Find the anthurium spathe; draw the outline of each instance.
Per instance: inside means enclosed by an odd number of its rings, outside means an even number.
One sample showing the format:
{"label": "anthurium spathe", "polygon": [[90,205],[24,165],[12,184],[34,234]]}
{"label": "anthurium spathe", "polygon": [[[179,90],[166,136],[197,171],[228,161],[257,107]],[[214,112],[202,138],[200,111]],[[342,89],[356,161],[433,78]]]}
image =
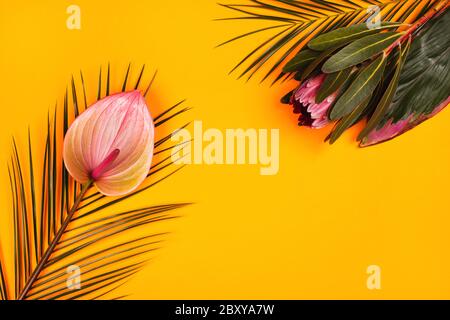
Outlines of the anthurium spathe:
{"label": "anthurium spathe", "polygon": [[151,164],[154,146],[154,125],[144,98],[139,91],[132,91],[108,96],[98,101],[77,117],[67,132],[64,141],[64,149],[63,154],[65,166],[70,174],[81,184],[94,183],[101,193],[111,196],[117,196],[126,194],[134,190],[141,184],[148,174]]}

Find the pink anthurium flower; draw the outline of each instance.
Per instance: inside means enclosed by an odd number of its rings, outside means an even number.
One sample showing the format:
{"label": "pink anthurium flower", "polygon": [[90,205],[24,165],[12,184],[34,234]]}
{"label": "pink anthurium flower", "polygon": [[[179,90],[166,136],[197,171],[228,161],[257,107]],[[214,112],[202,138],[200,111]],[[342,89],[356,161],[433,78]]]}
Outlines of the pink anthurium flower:
{"label": "pink anthurium flower", "polygon": [[134,190],[141,184],[148,174],[151,164],[154,146],[154,125],[144,98],[138,90],[109,96],[98,101],[77,117],[65,135],[63,155],[65,166],[74,179],[83,184],[93,182],[102,194],[110,196],[117,196],[126,194]]}
{"label": "pink anthurium flower", "polygon": [[300,113],[299,122],[299,126],[305,126],[317,129],[323,128],[325,126],[329,123],[328,115],[328,111],[335,100],[337,96],[337,91],[326,98],[320,103],[316,103],[316,97],[323,82],[324,82],[326,75],[324,74],[320,74],[307,80],[300,85],[300,86],[293,94],[291,102],[294,108],[294,113]]}

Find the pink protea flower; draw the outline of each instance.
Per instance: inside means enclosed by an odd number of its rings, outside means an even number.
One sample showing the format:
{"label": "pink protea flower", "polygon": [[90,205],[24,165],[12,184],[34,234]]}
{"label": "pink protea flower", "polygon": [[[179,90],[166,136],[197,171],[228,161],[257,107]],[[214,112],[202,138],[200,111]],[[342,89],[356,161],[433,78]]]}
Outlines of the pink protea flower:
{"label": "pink protea flower", "polygon": [[101,99],[76,118],[65,136],[63,154],[65,166],[74,179],[81,183],[93,182],[101,193],[111,196],[123,195],[132,191],[139,186],[146,177],[150,168],[153,154],[154,142],[154,126],[144,98],[139,91],[133,91],[112,95]]}
{"label": "pink protea flower", "polygon": [[327,115],[329,109],[337,97],[337,91],[326,98],[320,103],[316,103],[316,96],[326,76],[324,73],[304,81],[292,96],[291,103],[294,108],[294,113],[300,113],[299,121],[299,125],[319,129],[327,125],[329,122]]}

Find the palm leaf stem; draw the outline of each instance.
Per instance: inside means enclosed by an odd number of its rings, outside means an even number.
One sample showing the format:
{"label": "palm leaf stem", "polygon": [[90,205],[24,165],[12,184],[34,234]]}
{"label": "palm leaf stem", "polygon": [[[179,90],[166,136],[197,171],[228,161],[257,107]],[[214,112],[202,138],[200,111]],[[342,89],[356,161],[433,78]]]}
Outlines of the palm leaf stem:
{"label": "palm leaf stem", "polygon": [[394,48],[409,39],[409,38],[414,32],[420,28],[437,14],[445,10],[449,5],[449,0],[441,0],[434,6],[424,15],[407,29],[403,35],[388,47],[384,50],[383,54],[386,56],[390,54]]}
{"label": "palm leaf stem", "polygon": [[24,288],[21,292],[18,300],[24,300],[32,287],[34,283],[37,279],[40,273],[45,267],[50,257],[58,243],[65,231],[83,198],[89,188],[93,183],[92,179],[82,187],[82,188],[76,200],[71,209],[68,213],[66,218],[51,243],[47,249],[44,255],[40,260],[33,273],[29,279],[28,279]]}
{"label": "palm leaf stem", "polygon": [[8,300],[8,293],[7,289],[6,280],[5,278],[1,259],[0,260],[0,300]]}

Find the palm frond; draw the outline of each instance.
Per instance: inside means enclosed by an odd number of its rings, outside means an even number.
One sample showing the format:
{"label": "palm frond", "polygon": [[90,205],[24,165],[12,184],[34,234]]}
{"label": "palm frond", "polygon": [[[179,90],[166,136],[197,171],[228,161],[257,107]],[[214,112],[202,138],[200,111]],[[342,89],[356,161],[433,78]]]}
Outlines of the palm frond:
{"label": "palm frond", "polygon": [[[0,298],[29,299],[93,299],[103,297],[114,290],[145,266],[149,254],[160,246],[164,233],[151,234],[141,237],[126,237],[132,230],[178,217],[170,212],[190,204],[182,203],[158,205],[126,211],[117,209],[111,214],[105,210],[149,189],[179,171],[182,167],[174,168],[170,154],[173,148],[183,148],[184,144],[170,144],[171,131],[168,125],[170,121],[189,110],[181,101],[161,112],[155,119],[155,124],[158,128],[157,135],[166,132],[156,141],[152,168],[142,186],[130,194],[120,197],[105,197],[92,187],[83,187],[69,175],[62,161],[62,142],[71,122],[88,107],[86,86],[82,71],[78,77],[72,76],[70,85],[65,94],[62,108],[55,107],[47,122],[47,131],[43,151],[38,150],[29,130],[26,157],[22,156],[17,143],[13,138],[11,162],[8,167],[12,195],[14,230],[14,293],[9,295],[13,288],[6,285],[7,276],[3,259],[0,259]],[[100,67],[98,80],[97,99],[110,94],[113,89],[109,62],[105,73]],[[71,290],[67,285],[67,267],[79,266],[83,280],[81,289]],[[147,96],[156,77],[156,72],[147,84],[142,86],[146,66],[142,66],[130,90],[140,90]],[[130,63],[121,82],[119,91],[128,91],[132,69]],[[78,207],[73,213],[71,207]]]}
{"label": "palm frond", "polygon": [[[3,268],[3,259],[0,255],[0,300],[8,300],[8,289],[7,285]],[[1,247],[1,242],[0,244],[0,249]]]}
{"label": "palm frond", "polygon": [[[217,20],[258,20],[275,24],[239,35],[219,45],[220,46],[259,33],[277,29],[276,33],[270,36],[247,55],[232,69],[231,73],[247,62],[249,62],[237,78],[247,76],[247,81],[251,78],[268,63],[270,68],[262,78],[261,83],[282,67],[291,56],[299,52],[309,40],[322,33],[338,28],[363,22],[372,16],[373,12],[368,12],[368,7],[378,6],[383,21],[395,21],[409,23],[429,9],[438,0],[362,0],[358,1],[342,0],[248,0],[246,4],[219,4],[222,6],[239,14],[238,16],[220,19]],[[281,79],[286,75],[281,72],[275,77],[273,84]]]}

